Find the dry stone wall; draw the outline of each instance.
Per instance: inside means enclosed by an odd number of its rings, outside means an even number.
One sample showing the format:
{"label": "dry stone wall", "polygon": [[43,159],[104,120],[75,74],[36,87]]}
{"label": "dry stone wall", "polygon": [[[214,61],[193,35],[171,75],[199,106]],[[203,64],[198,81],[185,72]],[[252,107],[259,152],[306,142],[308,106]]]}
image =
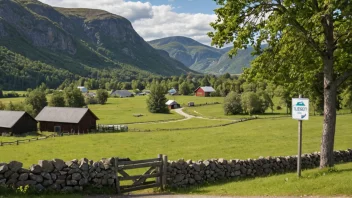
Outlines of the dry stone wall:
{"label": "dry stone wall", "polygon": [[[182,159],[175,161],[169,161],[167,171],[167,183],[170,188],[179,188],[202,184],[208,182],[213,182],[219,180],[254,177],[258,177],[267,176],[271,174],[277,174],[297,171],[296,170],[297,166],[297,156],[288,156],[284,157],[270,157],[255,159],[240,160],[236,159],[235,160],[217,159],[195,161],[189,160],[186,161]],[[320,161],[320,155],[319,151],[314,153],[302,155],[302,169],[318,168]],[[352,150],[349,149],[344,151],[334,151],[335,163],[352,162]]]}
{"label": "dry stone wall", "polygon": [[0,163],[0,185],[4,185],[10,187],[16,187],[29,185],[39,191],[42,191],[46,189],[54,190],[69,191],[77,190],[78,191],[83,190],[84,187],[88,185],[99,188],[106,186],[114,186],[116,176],[114,164],[114,158],[105,159],[95,162],[94,162],[85,158],[78,160],[64,161],[60,159],[55,159],[51,161],[45,160],[40,160],[38,164],[34,164],[28,169],[22,168],[23,164],[21,162],[13,161],[9,163]]}
{"label": "dry stone wall", "polygon": [[[49,160],[40,160],[38,164],[34,164],[28,169],[23,168],[22,162],[13,161],[9,163],[0,163],[0,186],[16,187],[29,185],[39,191],[50,190],[69,191],[82,191],[88,186],[97,188],[108,187],[115,188],[116,175],[114,158],[105,158],[104,159],[94,162],[85,158],[79,160],[64,161],[59,159]],[[167,186],[173,188],[182,188],[220,180],[240,178],[259,177],[267,176],[271,174],[277,174],[296,171],[297,162],[297,156],[287,156],[285,157],[261,157],[257,159],[237,160],[216,159],[195,161],[181,159],[177,161],[169,161],[167,168]],[[319,167],[320,155],[319,151],[314,153],[302,155],[302,169],[307,169]],[[352,149],[334,152],[335,163],[352,162]]]}

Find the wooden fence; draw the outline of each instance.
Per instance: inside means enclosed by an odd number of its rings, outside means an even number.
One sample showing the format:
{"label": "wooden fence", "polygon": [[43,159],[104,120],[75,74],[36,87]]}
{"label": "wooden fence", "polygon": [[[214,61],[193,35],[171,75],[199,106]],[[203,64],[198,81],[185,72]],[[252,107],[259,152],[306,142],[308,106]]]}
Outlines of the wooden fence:
{"label": "wooden fence", "polygon": [[42,140],[52,137],[54,137],[57,135],[53,134],[51,135],[39,137],[36,137],[27,139],[23,139],[17,140],[10,142],[4,142],[0,141],[0,146],[11,145],[19,145],[21,143],[31,142],[35,141]]}
{"label": "wooden fence", "polygon": [[[117,177],[116,178],[116,190],[117,194],[120,194],[128,192],[159,187],[162,191],[166,185],[167,163],[167,156],[165,155],[159,154],[157,158],[151,159],[131,161],[121,161],[117,158],[115,158],[115,169]],[[141,175],[130,175],[124,171],[130,169],[149,168],[146,172]],[[130,185],[120,185],[120,181],[129,181],[130,179],[133,183]],[[146,181],[148,180],[152,179],[152,181]]]}

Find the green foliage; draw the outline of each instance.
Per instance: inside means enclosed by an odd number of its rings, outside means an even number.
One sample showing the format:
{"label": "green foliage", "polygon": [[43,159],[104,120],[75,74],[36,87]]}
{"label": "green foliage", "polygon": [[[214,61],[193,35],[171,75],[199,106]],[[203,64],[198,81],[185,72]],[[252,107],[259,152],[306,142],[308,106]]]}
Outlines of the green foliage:
{"label": "green foliage", "polygon": [[[24,111],[25,109],[25,107],[23,103],[22,102],[18,103],[12,103],[11,101],[6,105],[5,110],[12,111]],[[29,111],[28,113],[30,113]]]}
{"label": "green foliage", "polygon": [[100,89],[98,91],[97,89],[96,95],[96,99],[98,104],[102,104],[102,105],[106,103],[109,96],[108,92],[106,90]]}
{"label": "green foliage", "polygon": [[343,98],[342,102],[343,106],[347,108],[352,112],[352,91],[351,86],[350,86],[346,88],[342,94],[342,98]]}
{"label": "green foliage", "polygon": [[169,113],[169,109],[168,108],[165,104],[167,102],[167,98],[165,96],[165,91],[161,85],[158,83],[154,83],[156,84],[152,84],[150,88],[150,93],[147,100],[147,104],[148,110],[152,113]]}
{"label": "green foliage", "polygon": [[85,98],[85,102],[87,105],[92,104],[98,104],[97,98],[95,97],[86,96]]}
{"label": "green foliage", "polygon": [[262,106],[261,101],[257,94],[253,92],[244,92],[241,96],[241,104],[244,112],[250,114],[248,115],[252,115],[254,113],[263,113],[262,110]]}
{"label": "green foliage", "polygon": [[6,107],[5,104],[3,104],[0,100],[0,110],[5,110]]}
{"label": "green foliage", "polygon": [[42,89],[38,88],[36,89],[35,89],[29,93],[25,100],[25,104],[27,107],[28,105],[27,110],[31,110],[30,114],[34,117],[39,114],[40,111],[48,104],[45,92]]}
{"label": "green foliage", "polygon": [[4,97],[3,90],[0,89],[0,98],[3,98]]}
{"label": "green foliage", "polygon": [[82,107],[86,105],[85,102],[84,97],[79,89],[77,88],[73,85],[70,86],[64,89],[64,91],[65,105],[68,107]]}
{"label": "green foliage", "polygon": [[56,107],[65,107],[65,100],[64,93],[59,91],[55,91],[51,96],[49,102],[49,106]]}
{"label": "green foliage", "polygon": [[181,85],[180,83],[179,90],[179,94],[185,95],[189,95],[189,94],[193,93],[193,92],[190,87],[189,83],[186,81],[184,81]]}
{"label": "green foliage", "polygon": [[235,92],[231,91],[225,98],[224,103],[224,111],[225,115],[234,115],[242,113],[241,98],[241,96]]}

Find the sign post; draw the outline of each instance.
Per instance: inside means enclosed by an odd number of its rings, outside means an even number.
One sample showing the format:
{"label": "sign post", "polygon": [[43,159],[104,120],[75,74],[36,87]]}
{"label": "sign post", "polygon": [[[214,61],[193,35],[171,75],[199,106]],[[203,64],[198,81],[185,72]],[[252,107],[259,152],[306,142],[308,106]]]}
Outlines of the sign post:
{"label": "sign post", "polygon": [[301,98],[303,97],[300,95],[299,94],[299,98],[292,98],[292,118],[298,120],[298,147],[297,166],[297,174],[299,178],[301,175],[301,163],[302,145],[302,121],[304,120],[308,120],[309,118],[309,99],[305,98]]}

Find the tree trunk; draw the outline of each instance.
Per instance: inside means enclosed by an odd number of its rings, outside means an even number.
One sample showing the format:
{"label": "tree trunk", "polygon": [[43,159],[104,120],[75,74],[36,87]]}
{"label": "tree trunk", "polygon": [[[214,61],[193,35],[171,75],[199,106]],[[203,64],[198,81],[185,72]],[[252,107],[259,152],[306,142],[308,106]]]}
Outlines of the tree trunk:
{"label": "tree trunk", "polygon": [[336,121],[336,106],[337,88],[334,82],[333,77],[333,58],[326,58],[324,61],[324,117],[323,130],[321,146],[321,151],[320,168],[328,167],[332,167],[334,164],[334,158],[333,154],[334,146],[334,141]]}

